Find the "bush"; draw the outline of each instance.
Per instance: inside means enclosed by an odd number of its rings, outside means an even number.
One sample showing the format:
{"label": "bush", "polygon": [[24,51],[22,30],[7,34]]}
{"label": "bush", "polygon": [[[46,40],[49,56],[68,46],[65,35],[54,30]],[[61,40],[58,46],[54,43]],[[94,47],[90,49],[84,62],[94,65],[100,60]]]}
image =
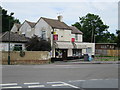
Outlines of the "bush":
{"label": "bush", "polygon": [[26,50],[29,51],[51,51],[51,43],[48,41],[42,39],[36,36],[35,36],[29,40],[26,44],[25,47],[26,45]]}

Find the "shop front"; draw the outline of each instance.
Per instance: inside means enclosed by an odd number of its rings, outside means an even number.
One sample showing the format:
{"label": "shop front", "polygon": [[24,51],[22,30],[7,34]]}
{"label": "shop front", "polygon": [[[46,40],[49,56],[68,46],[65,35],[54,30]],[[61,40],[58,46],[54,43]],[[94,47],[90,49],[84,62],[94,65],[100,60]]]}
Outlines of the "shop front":
{"label": "shop front", "polygon": [[62,42],[58,41],[60,42],[56,42],[55,49],[55,56],[56,60],[61,60],[59,61],[63,60],[72,59],[77,59],[81,58],[84,54],[89,54],[93,55],[94,53],[94,44],[85,43],[81,43],[75,42],[74,43],[70,42]]}

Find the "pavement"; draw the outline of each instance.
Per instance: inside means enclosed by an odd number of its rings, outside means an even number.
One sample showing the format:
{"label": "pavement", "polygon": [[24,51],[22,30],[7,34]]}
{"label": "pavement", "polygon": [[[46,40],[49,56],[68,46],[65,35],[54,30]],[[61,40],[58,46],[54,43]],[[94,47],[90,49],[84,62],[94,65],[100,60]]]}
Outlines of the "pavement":
{"label": "pavement", "polygon": [[58,64],[120,64],[120,61],[85,61],[77,59],[78,60],[72,60],[60,61],[56,61],[53,63]]}

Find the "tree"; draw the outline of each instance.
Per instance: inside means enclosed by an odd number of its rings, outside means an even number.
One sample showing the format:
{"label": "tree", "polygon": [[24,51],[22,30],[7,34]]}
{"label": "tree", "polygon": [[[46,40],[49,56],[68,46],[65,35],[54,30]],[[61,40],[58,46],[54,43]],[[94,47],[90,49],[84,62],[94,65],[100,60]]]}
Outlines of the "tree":
{"label": "tree", "polygon": [[108,40],[111,36],[112,35],[108,32],[107,28],[108,30],[109,26],[105,25],[99,16],[97,15],[92,14],[88,13],[87,15],[83,17],[79,17],[79,19],[80,21],[75,23],[75,24],[72,25],[76,27],[83,32],[83,41],[86,42],[103,42],[104,39],[106,43],[107,40],[108,42]]}
{"label": "tree", "polygon": [[36,36],[33,36],[35,37],[30,38],[28,42],[25,44],[27,45],[25,45],[27,50],[30,51],[51,51],[51,43],[48,41],[42,39]]}
{"label": "tree", "polygon": [[104,43],[115,43],[116,42],[116,38],[118,38],[114,35],[116,34],[111,33],[107,31],[108,32],[102,33],[104,34],[100,36],[96,36],[96,40],[98,40],[95,42]]}
{"label": "tree", "polygon": [[116,30],[117,38],[116,40],[118,48],[118,60],[120,60],[120,30]]}
{"label": "tree", "polygon": [[116,31],[117,37],[116,41],[119,48],[120,48],[120,30],[118,30]]}
{"label": "tree", "polygon": [[[0,11],[2,11],[2,32],[4,32],[9,31],[12,27],[14,23],[19,23],[20,25],[20,23],[19,19],[15,19],[12,15],[15,13],[11,13],[11,15],[8,15],[7,10],[0,8]],[[10,24],[10,29],[9,27]]]}

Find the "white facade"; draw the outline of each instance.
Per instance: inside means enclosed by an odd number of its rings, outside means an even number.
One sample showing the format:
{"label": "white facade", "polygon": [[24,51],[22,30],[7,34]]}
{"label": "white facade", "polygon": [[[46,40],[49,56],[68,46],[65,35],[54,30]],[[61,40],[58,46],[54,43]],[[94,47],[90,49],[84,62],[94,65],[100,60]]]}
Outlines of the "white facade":
{"label": "white facade", "polygon": [[87,54],[94,55],[95,53],[95,43],[82,43],[80,44],[83,49],[82,50],[82,54]]}
{"label": "white facade", "polygon": [[18,26],[17,28],[16,24],[14,24],[11,30],[11,32],[16,32],[14,33],[18,32]]}
{"label": "white facade", "polygon": [[50,38],[51,38],[52,27],[48,24],[47,24],[41,17],[39,21],[38,19],[38,21],[34,28],[35,28],[35,33],[33,33],[39,37],[42,37],[42,31],[45,31],[46,34],[45,35],[47,39]]}
{"label": "white facade", "polygon": [[54,31],[58,36],[58,41],[71,41],[71,36],[72,38],[71,34],[71,30],[67,30],[63,29],[65,30],[61,29],[55,29]]}
{"label": "white facade", "polygon": [[34,28],[31,28],[31,32],[30,30],[26,31],[25,36],[30,38],[34,36],[35,35],[35,31]]}
{"label": "white facade", "polygon": [[76,41],[76,36],[75,35],[77,34],[73,34],[72,33],[72,38],[75,38],[75,41],[79,42],[83,42],[83,34],[78,34],[77,33],[78,38]]}
{"label": "white facade", "polygon": [[[0,51],[8,51],[8,42],[3,42],[1,43],[0,44]],[[19,45],[22,46],[22,50],[25,50],[25,44],[23,43],[10,43],[10,50],[13,51],[15,46],[15,45]]]}
{"label": "white facade", "polygon": [[31,38],[34,34],[35,33],[34,28],[32,28],[25,20],[24,22],[19,29],[19,34],[23,34],[27,37]]}

